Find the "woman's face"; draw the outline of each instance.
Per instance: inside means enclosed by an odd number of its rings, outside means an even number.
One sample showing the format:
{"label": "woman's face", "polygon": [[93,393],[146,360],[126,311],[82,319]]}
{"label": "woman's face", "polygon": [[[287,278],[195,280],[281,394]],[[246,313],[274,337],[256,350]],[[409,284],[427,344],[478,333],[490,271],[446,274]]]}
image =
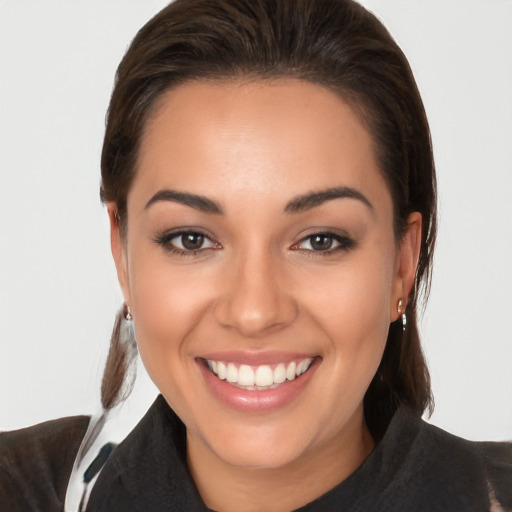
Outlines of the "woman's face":
{"label": "woman's face", "polygon": [[371,138],[349,106],[333,93],[320,86],[291,79],[266,82],[187,83],[165,94],[147,122],[138,161],[138,171],[128,197],[127,238],[121,242],[117,224],[112,222],[113,250],[124,295],[132,311],[141,356],[154,383],[186,425],[189,448],[230,464],[255,467],[278,467],[313,456],[322,459],[365,438],[362,400],[381,360],[390,322],[397,319],[397,300],[407,297],[415,271],[420,215],[411,215],[407,234],[399,245],[394,238],[392,199],[377,164]]}

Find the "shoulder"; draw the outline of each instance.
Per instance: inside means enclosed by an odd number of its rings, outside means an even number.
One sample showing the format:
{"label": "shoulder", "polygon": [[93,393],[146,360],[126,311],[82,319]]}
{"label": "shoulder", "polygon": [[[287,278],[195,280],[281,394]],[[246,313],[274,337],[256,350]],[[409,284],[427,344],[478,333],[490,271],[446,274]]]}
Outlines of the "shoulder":
{"label": "shoulder", "polygon": [[474,442],[466,441],[469,450],[473,453],[483,469],[485,476],[490,502],[493,506],[492,510],[499,511],[498,505],[509,511],[512,511],[512,442]]}
{"label": "shoulder", "polygon": [[79,447],[89,422],[89,416],[77,416],[45,422],[31,427],[13,431],[0,433],[0,502],[5,505],[10,504],[9,510],[13,512],[33,510],[61,510],[68,479]]}
{"label": "shoulder", "polygon": [[435,426],[422,422],[419,439],[423,445],[422,452],[426,462],[436,471],[436,480],[438,487],[457,489],[460,495],[466,497],[470,503],[480,499],[485,499],[488,510],[505,511],[512,511],[512,442],[481,442],[469,441],[451,434]]}
{"label": "shoulder", "polygon": [[396,412],[382,440],[376,447],[369,459],[365,475],[372,477],[372,487],[367,493],[376,505],[370,510],[409,510],[434,512],[472,512],[476,510],[499,512],[512,512],[512,445],[508,443],[486,443],[469,441],[451,434],[422,420],[416,411],[402,406]]}

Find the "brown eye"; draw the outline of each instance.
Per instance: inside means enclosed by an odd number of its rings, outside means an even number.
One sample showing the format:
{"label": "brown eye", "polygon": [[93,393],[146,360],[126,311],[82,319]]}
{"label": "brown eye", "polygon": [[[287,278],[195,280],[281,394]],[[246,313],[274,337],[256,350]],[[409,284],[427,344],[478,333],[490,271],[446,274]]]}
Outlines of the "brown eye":
{"label": "brown eye", "polygon": [[199,233],[185,233],[181,235],[181,244],[184,249],[189,250],[198,250],[202,248],[205,238],[205,236]]}
{"label": "brown eye", "polygon": [[327,234],[317,234],[310,237],[310,244],[312,249],[316,251],[324,251],[328,250],[332,248],[334,242],[333,237]]}
{"label": "brown eye", "polygon": [[354,240],[346,236],[328,232],[318,232],[320,233],[315,233],[304,238],[297,244],[292,249],[320,253],[324,253],[329,254],[338,251],[351,249],[356,246]]}
{"label": "brown eye", "polygon": [[203,233],[196,231],[180,231],[178,232],[165,233],[155,238],[155,242],[163,247],[165,250],[179,254],[186,255],[190,255],[210,249],[218,249],[222,246]]}

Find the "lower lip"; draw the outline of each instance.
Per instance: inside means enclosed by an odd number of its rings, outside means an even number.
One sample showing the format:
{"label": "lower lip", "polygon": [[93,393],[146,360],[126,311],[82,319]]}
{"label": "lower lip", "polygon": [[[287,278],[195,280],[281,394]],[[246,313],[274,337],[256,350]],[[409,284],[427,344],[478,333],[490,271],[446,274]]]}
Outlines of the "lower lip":
{"label": "lower lip", "polygon": [[260,413],[265,413],[277,410],[286,406],[295,400],[307,387],[320,363],[319,358],[315,358],[309,369],[303,374],[292,381],[286,381],[274,389],[262,390],[245,390],[232,385],[225,380],[221,380],[212,373],[206,366],[203,360],[198,360],[197,363],[208,387],[215,398],[232,409],[243,412]]}

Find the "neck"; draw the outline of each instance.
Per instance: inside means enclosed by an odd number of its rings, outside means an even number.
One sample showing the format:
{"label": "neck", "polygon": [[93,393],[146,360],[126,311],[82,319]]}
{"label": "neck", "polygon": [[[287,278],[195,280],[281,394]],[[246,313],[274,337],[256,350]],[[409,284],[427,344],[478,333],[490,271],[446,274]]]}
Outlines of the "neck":
{"label": "neck", "polygon": [[296,459],[283,466],[275,468],[250,468],[231,465],[213,453],[205,443],[187,434],[188,460],[191,473],[202,499],[209,508],[221,512],[287,512],[301,507],[321,496],[350,476],[364,461],[373,449],[374,443],[361,417],[361,421],[335,438],[302,454]]}

